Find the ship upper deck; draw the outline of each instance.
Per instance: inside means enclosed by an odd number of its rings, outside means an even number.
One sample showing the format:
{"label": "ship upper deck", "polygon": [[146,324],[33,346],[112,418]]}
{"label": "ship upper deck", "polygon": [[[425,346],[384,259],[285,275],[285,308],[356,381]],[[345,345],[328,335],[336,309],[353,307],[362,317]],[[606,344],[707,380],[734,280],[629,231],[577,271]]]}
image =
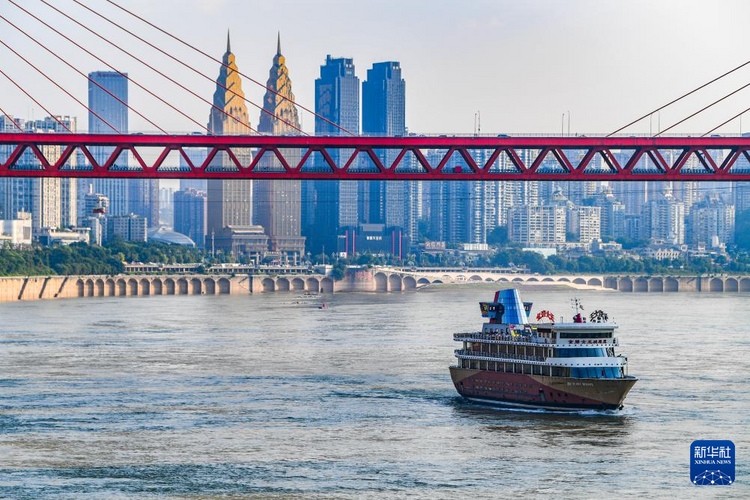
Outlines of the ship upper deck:
{"label": "ship upper deck", "polygon": [[567,338],[562,336],[544,337],[532,334],[530,335],[506,333],[496,333],[479,331],[477,332],[463,332],[454,334],[454,341],[494,344],[509,344],[523,346],[567,347],[574,348],[597,347],[619,347],[619,342],[615,336],[593,338],[587,337]]}

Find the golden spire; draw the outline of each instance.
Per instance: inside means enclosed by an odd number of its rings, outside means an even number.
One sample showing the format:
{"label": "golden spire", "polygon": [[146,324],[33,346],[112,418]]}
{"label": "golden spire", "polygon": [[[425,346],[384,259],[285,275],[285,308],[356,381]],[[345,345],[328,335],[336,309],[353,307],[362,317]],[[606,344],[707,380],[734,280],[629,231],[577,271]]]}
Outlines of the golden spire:
{"label": "golden spire", "polygon": [[[219,135],[242,134],[248,134],[252,131],[242,123],[249,123],[247,109],[244,99],[244,94],[235,56],[231,51],[230,35],[228,30],[227,37],[227,51],[223,58],[223,64],[220,69],[216,87],[213,98],[213,103],[218,109],[212,108],[209,117],[209,128],[213,134]],[[219,108],[236,119],[229,118],[219,110]]]}
{"label": "golden spire", "polygon": [[293,134],[297,132],[294,128],[275,117],[279,117],[298,127],[300,126],[297,108],[293,103],[294,97],[292,90],[292,83],[289,77],[289,71],[285,63],[285,58],[281,52],[280,33],[277,33],[277,52],[273,59],[273,64],[270,70],[266,86],[276,92],[267,91],[264,97],[264,109],[268,112],[261,112],[258,130],[265,133],[278,134]]}

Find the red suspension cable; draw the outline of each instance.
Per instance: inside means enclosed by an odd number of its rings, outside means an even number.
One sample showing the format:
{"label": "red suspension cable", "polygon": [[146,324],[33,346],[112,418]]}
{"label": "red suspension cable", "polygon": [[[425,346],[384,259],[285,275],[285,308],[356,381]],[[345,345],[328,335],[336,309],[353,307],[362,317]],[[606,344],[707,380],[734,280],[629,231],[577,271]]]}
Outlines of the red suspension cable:
{"label": "red suspension cable", "polygon": [[[218,59],[192,45],[187,42],[154,24],[144,18],[125,8],[112,0],[105,0],[110,4],[132,16],[173,39],[228,69],[228,66]],[[309,113],[351,136],[356,136],[356,135],[338,124],[322,116],[308,108],[283,95],[249,76],[243,73],[238,71],[238,74],[255,84],[260,86],[281,98],[297,106],[303,110]]]}
{"label": "red suspension cable", "polygon": [[35,70],[46,79],[52,83],[63,92],[98,118],[116,133],[121,135],[121,132],[98,114],[87,106],[66,89],[56,82],[39,68],[21,55],[11,47],[7,43],[0,39],[0,43]]}
{"label": "red suspension cable", "polygon": [[25,89],[9,76],[4,72],[0,68],[0,73],[12,83],[36,104],[41,107],[44,111],[70,133],[73,133],[67,125],[66,125],[45,107],[41,103],[28,93]]}
{"label": "red suspension cable", "polygon": [[[47,47],[23,30],[0,14],[0,18],[52,55],[65,64],[109,95],[115,99],[121,104],[138,115],[165,135],[170,135],[165,130],[157,125],[141,113],[130,106],[116,95],[94,80]],[[87,107],[89,111],[93,112]]]}
{"label": "red suspension cable", "polygon": [[57,8],[51,5],[45,0],[39,0],[43,3],[78,25],[107,43],[113,47],[119,50],[161,76],[207,104],[222,113],[236,122],[246,127],[252,132],[257,132],[252,126],[231,115],[211,102],[164,73],[131,53],[118,45],[112,42],[100,34],[70,16]]}
{"label": "red suspension cable", "polygon": [[684,122],[693,117],[699,114],[713,106],[746,88],[750,87],[750,83],[743,86],[724,96],[699,110],[677,122],[665,129],[654,135],[656,137]]}
{"label": "red suspension cable", "polygon": [[750,64],[750,60],[730,70],[706,83],[661,106],[625,125],[606,136],[609,137],[627,128],[641,120],[687,97],[721,79]]}
{"label": "red suspension cable", "polygon": [[708,135],[737,118],[738,118],[749,111],[750,111],[750,108],[748,108],[743,111],[737,114],[718,125],[713,128],[707,132],[701,135],[701,137],[704,137]]}
{"label": "red suspension cable", "polygon": [[[241,95],[193,67],[182,60],[176,57],[124,27],[84,4],[78,0],[72,0],[77,4],[97,16],[132,36],[153,49],[159,52],[211,82],[214,83],[230,93],[257,108],[261,111],[282,122],[304,135],[308,135],[299,127],[279,116]],[[51,5],[45,0],[39,0],[47,5],[70,19],[68,15]]]}
{"label": "red suspension cable", "polygon": [[146,92],[150,95],[169,107],[200,127],[209,134],[211,134],[210,130],[205,126],[159,96],[147,88],[115,68],[110,64],[94,54],[90,51],[64,34],[19,5],[13,0],[7,0],[13,5],[26,13],[48,28],[62,37],[110,69],[137,86]]}

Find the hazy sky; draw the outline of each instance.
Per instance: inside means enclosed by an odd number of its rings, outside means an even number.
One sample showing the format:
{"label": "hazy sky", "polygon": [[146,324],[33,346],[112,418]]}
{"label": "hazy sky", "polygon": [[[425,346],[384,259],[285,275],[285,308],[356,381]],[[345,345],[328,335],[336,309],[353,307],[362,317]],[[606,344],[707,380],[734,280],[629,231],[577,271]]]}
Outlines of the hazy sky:
{"label": "hazy sky", "polygon": [[[220,58],[225,49],[227,28],[232,32],[232,47],[241,71],[265,82],[275,51],[277,30],[281,31],[283,47],[298,102],[314,108],[314,81],[326,55],[353,57],[360,80],[374,61],[400,60],[407,85],[407,124],[411,133],[473,132],[475,111],[481,111],[483,133],[559,133],[562,113],[570,111],[572,133],[605,133],[750,58],[744,48],[750,46],[750,2],[713,0],[541,1],[462,0],[349,0],[118,0],[131,9]],[[15,0],[76,39],[122,71],[164,96],[202,123],[208,121],[208,106],[59,16],[38,0]],[[48,0],[91,26],[210,99],[215,86],[91,16],[70,0]],[[4,48],[0,46],[0,66],[55,113],[78,116],[80,129],[86,130],[86,111]],[[86,103],[88,82],[1,21],[0,36]],[[46,29],[5,0],[0,0],[0,13],[33,34],[85,72],[106,68]],[[100,0],[80,1],[124,24],[215,78],[219,69],[216,64],[184,48]],[[662,128],[750,81],[750,66],[660,115]],[[131,85],[130,104],[169,131],[193,131],[198,127]],[[750,105],[750,87],[674,131],[684,133],[702,133]],[[0,75],[0,106],[13,115],[38,118],[45,114]],[[260,104],[264,90],[246,81],[243,86],[248,98]],[[153,128],[131,113],[131,131]],[[313,119],[303,112],[305,129],[312,131]],[[631,131],[649,132],[648,119]],[[723,130],[729,133],[740,132],[736,121]],[[257,125],[259,112],[250,108],[253,123]],[[750,130],[749,115],[744,129]]]}

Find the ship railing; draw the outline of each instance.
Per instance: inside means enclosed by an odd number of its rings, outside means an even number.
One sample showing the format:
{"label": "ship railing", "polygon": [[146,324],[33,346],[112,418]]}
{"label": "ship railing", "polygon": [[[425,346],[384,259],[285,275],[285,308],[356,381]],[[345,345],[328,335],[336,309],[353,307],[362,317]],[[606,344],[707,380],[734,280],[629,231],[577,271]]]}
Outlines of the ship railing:
{"label": "ship railing", "polygon": [[498,341],[521,342],[540,344],[549,344],[553,343],[551,339],[541,337],[521,335],[501,334],[489,334],[481,332],[472,332],[468,333],[454,333],[454,339],[467,338],[474,340],[493,340]]}
{"label": "ship railing", "polygon": [[543,356],[523,355],[511,353],[494,354],[483,352],[474,351],[462,349],[459,349],[454,351],[456,355],[483,357],[501,360],[502,359],[507,359],[525,361],[530,361],[543,362],[547,359]]}

